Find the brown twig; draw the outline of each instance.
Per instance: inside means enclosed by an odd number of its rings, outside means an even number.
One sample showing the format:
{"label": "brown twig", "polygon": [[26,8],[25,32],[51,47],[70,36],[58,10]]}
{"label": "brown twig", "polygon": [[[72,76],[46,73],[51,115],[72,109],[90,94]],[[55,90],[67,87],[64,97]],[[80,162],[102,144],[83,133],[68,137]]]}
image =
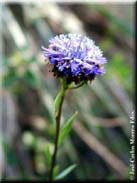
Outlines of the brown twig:
{"label": "brown twig", "polygon": [[128,174],[128,167],[117,157],[111,152],[97,139],[96,138],[93,134],[89,133],[80,123],[76,122],[73,125],[73,127],[77,134],[81,137],[84,142],[98,154],[110,165],[111,165],[112,168],[116,170],[119,174],[120,175],[125,178]]}

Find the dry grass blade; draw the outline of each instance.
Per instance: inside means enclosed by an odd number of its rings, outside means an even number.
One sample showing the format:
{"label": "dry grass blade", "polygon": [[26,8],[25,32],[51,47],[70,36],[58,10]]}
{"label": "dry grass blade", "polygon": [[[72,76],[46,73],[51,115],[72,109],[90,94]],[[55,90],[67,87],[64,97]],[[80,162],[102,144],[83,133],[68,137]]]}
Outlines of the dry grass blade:
{"label": "dry grass blade", "polygon": [[86,130],[80,123],[76,122],[73,124],[73,128],[75,131],[87,145],[102,157],[110,166],[118,172],[121,177],[125,178],[127,176],[128,172],[128,167],[118,158],[103,145],[97,138]]}

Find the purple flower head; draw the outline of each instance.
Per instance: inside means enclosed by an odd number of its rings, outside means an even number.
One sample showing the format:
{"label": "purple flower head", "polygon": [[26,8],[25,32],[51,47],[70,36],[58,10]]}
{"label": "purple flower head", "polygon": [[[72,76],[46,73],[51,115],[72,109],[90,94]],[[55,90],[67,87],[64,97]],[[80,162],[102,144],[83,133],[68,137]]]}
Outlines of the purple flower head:
{"label": "purple flower head", "polygon": [[50,65],[52,65],[52,72],[53,70],[55,76],[60,77],[64,77],[66,78],[68,83],[75,82],[76,84],[81,82],[82,81],[92,80],[94,79],[96,75],[104,74],[105,73],[103,65],[108,62],[107,61],[105,57],[103,57],[102,51],[95,45],[94,41],[93,41],[87,37],[82,35],[69,33],[65,35],[63,34],[56,36],[49,41],[49,48],[46,48],[42,47],[44,54],[46,60],[49,60]]}

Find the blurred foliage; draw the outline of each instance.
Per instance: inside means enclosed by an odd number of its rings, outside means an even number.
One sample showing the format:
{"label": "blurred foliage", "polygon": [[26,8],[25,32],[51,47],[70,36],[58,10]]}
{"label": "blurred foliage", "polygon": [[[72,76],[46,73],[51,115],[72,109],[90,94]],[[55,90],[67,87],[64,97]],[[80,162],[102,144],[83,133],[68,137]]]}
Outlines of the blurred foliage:
{"label": "blurred foliage", "polygon": [[[72,130],[60,148],[57,161],[59,166],[56,166],[54,174],[57,180],[60,177],[68,180],[81,179],[79,180],[92,179],[103,179],[107,180],[124,179],[128,179],[129,161],[129,154],[130,146],[129,142],[130,134],[130,130],[129,117],[133,109],[134,89],[134,63],[133,59],[134,49],[133,5],[104,4],[61,4],[47,3],[43,4],[5,4],[2,8],[2,33],[3,45],[2,68],[1,76],[3,81],[1,96],[9,94],[15,106],[6,105],[5,115],[14,115],[9,112],[14,107],[16,112],[15,122],[4,118],[2,122],[12,126],[14,122],[17,129],[10,137],[10,142],[6,139],[5,134],[9,134],[9,128],[2,129],[3,144],[5,163],[2,176],[2,180],[15,179],[47,179],[53,150],[55,131],[55,125],[53,117],[53,102],[60,87],[59,81],[54,78],[47,67],[42,54],[41,49],[42,45],[48,46],[48,40],[53,36],[57,34],[71,32],[76,32],[87,35],[96,41],[103,51],[108,60],[108,64],[106,64],[106,73],[103,77],[99,77],[92,83],[76,90],[71,91],[67,94],[63,109],[62,126],[72,125],[71,123],[65,123],[64,119],[68,119],[74,111],[78,111],[77,119],[73,124],[77,123],[85,129],[83,133],[79,133],[78,128],[72,126]],[[107,154],[104,154],[103,147],[107,148]],[[97,145],[90,146],[91,141]],[[121,10],[125,14],[121,18]],[[71,170],[71,173],[66,176],[64,175]],[[92,135],[86,138],[87,133]],[[115,166],[112,162],[116,162],[113,160],[117,160]],[[108,157],[112,160],[110,163]],[[115,10],[118,13],[114,14]]]}

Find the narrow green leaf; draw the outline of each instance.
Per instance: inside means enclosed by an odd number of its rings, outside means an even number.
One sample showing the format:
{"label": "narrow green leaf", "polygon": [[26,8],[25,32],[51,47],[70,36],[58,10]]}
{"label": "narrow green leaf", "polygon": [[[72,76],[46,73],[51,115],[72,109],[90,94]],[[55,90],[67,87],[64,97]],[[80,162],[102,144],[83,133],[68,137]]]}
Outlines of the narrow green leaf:
{"label": "narrow green leaf", "polygon": [[70,172],[74,170],[74,168],[78,165],[75,164],[73,165],[72,165],[67,168],[57,176],[56,175],[55,180],[58,180],[63,178],[69,174]]}
{"label": "narrow green leaf", "polygon": [[53,156],[51,156],[49,144],[47,144],[45,150],[45,154],[47,161],[48,166],[50,166],[51,162],[51,157]]}
{"label": "narrow green leaf", "polygon": [[59,106],[61,105],[62,97],[63,94],[61,90],[56,97],[54,101],[55,110],[55,114],[57,114],[59,111]]}
{"label": "narrow green leaf", "polygon": [[53,178],[55,178],[59,172],[59,166],[57,164],[54,168],[53,173]]}
{"label": "narrow green leaf", "polygon": [[69,133],[71,129],[73,122],[75,118],[78,113],[77,110],[69,119],[64,125],[61,129],[59,137],[59,145],[62,143],[65,138]]}

